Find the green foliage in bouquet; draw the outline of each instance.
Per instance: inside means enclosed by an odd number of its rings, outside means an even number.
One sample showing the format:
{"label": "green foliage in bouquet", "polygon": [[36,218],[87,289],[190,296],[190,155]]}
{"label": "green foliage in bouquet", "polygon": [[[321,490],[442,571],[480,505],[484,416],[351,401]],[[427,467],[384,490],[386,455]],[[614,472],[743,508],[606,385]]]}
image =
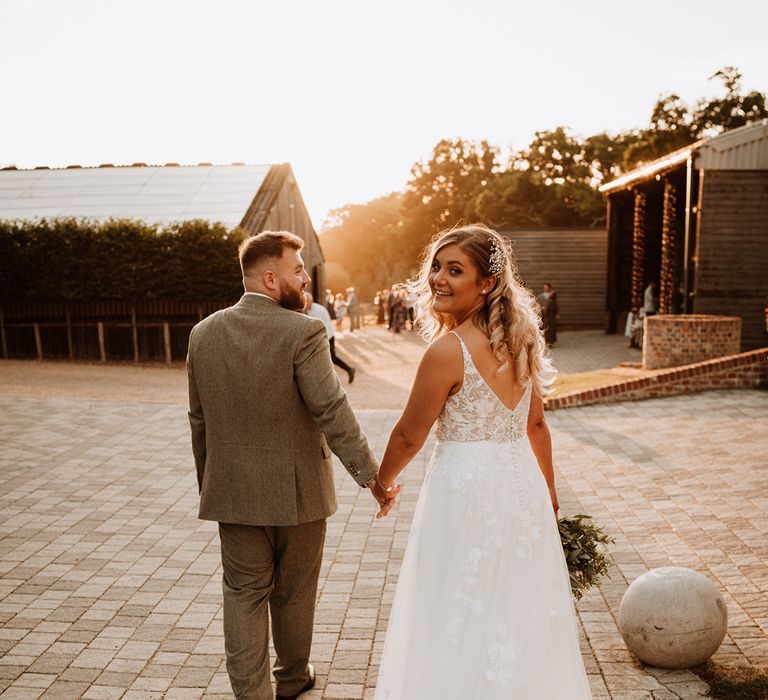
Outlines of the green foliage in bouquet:
{"label": "green foliage in bouquet", "polygon": [[592,517],[581,513],[573,516],[560,518],[558,522],[559,531],[568,567],[573,595],[577,600],[581,598],[586,590],[597,584],[602,576],[607,575],[608,570],[607,545],[614,543],[615,539],[603,533],[603,528],[591,523]]}

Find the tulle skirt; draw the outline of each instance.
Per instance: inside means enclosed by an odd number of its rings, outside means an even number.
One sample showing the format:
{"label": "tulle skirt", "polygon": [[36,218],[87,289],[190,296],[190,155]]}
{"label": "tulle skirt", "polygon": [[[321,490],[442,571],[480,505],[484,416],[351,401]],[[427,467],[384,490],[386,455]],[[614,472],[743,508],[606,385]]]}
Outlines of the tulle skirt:
{"label": "tulle skirt", "polygon": [[546,483],[527,439],[517,443],[475,442],[437,442],[416,507],[390,617],[375,695],[375,700],[583,700],[591,697],[580,649],[576,617],[564,555]]}

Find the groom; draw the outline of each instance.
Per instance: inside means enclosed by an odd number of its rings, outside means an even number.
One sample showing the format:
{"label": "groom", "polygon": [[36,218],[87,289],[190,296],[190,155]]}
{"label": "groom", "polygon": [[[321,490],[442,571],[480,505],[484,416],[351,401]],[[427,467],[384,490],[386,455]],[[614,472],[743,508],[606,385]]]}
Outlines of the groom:
{"label": "groom", "polygon": [[305,305],[304,289],[310,281],[301,256],[303,241],[292,233],[267,232],[245,239],[239,250],[245,293],[237,304],[207,317],[191,331],[187,362],[192,443],[200,494],[199,518],[218,522],[223,570],[224,631],[227,669],[237,699],[272,700],[268,648],[268,610],[272,620],[272,636],[277,657],[274,668],[278,700],[295,698],[315,685],[315,672],[309,661],[316,595],[327,519],[337,508],[332,470],[332,450],[358,484],[369,489],[384,511],[394,502],[376,480],[377,464],[333,369],[324,324],[299,312]]}

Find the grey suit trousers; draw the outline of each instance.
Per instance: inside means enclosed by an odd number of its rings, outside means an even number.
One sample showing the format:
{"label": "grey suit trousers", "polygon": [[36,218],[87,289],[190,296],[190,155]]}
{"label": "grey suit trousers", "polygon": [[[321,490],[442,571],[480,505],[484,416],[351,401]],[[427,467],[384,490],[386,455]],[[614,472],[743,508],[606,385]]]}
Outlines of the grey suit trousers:
{"label": "grey suit trousers", "polygon": [[272,700],[274,696],[270,677],[268,610],[271,615],[273,641],[277,658],[273,670],[279,695],[291,695],[299,691],[308,680],[308,664],[311,646],[317,588],[327,521],[323,519],[292,526],[255,526],[219,523],[223,572],[223,618],[227,669],[234,694],[238,700]]}

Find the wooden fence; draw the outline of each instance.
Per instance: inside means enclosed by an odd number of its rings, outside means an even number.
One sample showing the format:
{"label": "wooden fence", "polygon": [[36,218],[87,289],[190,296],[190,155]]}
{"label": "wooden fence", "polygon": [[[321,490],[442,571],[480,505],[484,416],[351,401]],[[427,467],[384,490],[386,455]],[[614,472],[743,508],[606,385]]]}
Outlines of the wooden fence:
{"label": "wooden fence", "polygon": [[197,303],[158,301],[133,304],[118,302],[97,302],[86,304],[7,302],[0,304],[0,340],[3,358],[91,360],[100,361],[117,360],[138,362],[151,361],[170,363],[184,360],[187,352],[189,333],[195,324],[214,311],[229,306],[234,302],[207,302]]}

